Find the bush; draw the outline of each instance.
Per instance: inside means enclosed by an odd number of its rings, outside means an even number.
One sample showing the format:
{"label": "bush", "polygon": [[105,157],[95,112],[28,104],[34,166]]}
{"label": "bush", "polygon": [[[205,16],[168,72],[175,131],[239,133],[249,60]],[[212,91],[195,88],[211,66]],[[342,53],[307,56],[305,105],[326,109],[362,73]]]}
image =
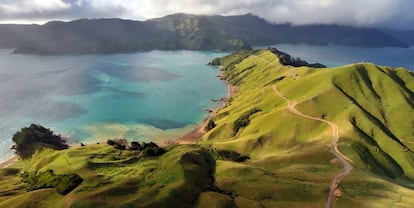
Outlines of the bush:
{"label": "bush", "polygon": [[107,144],[111,146],[115,145],[115,142],[113,140],[109,139],[107,140]]}
{"label": "bush", "polygon": [[107,140],[107,144],[114,147],[115,148],[120,150],[124,150],[127,149],[128,145],[128,143],[126,139],[118,139],[110,140],[111,139]]}
{"label": "bush", "polygon": [[240,129],[240,128],[248,126],[250,123],[250,116],[256,113],[261,111],[261,110],[257,108],[254,108],[250,110],[241,115],[234,123],[233,130],[233,135],[236,135]]}
{"label": "bush", "polygon": [[50,148],[58,150],[67,149],[68,147],[66,140],[62,139],[60,135],[55,135],[51,130],[44,127],[40,125],[35,124],[31,124],[30,127],[23,127],[20,131],[15,133],[12,139],[15,144],[12,149],[15,149],[15,153],[24,159],[31,157],[34,153],[37,147],[43,147]]}
{"label": "bush", "polygon": [[130,150],[141,150],[142,148],[141,144],[138,142],[135,141],[131,142],[129,149]]}
{"label": "bush", "polygon": [[142,152],[144,156],[159,156],[165,153],[167,151],[156,144],[153,142],[145,143],[144,141],[141,145],[139,142],[134,141],[129,144],[128,143],[126,139],[116,139],[114,140],[107,140],[107,144],[112,146],[117,149],[121,150],[125,150],[127,149],[131,151],[140,151]]}
{"label": "bush", "polygon": [[216,149],[215,154],[218,160],[224,160],[238,162],[243,162],[249,159],[250,159],[250,157],[246,155],[242,155],[234,151],[230,150],[217,150]]}
{"label": "bush", "polygon": [[207,132],[211,130],[216,127],[216,125],[214,121],[210,119],[205,127],[204,131],[205,130]]}
{"label": "bush", "polygon": [[148,143],[143,143],[142,147],[142,151],[145,156],[159,156],[165,153],[166,151],[166,150],[160,147],[156,144],[152,142]]}
{"label": "bush", "polygon": [[157,146],[158,147],[148,147],[143,150],[143,154],[146,156],[155,157],[155,156],[159,156],[165,153],[166,152],[165,149],[161,148]]}
{"label": "bush", "polygon": [[123,145],[119,143],[116,143],[112,146],[116,149],[121,150],[126,150],[126,147]]}
{"label": "bush", "polygon": [[26,172],[21,174],[22,181],[29,184],[29,187],[27,191],[31,191],[46,188],[56,188],[56,191],[60,194],[65,195],[67,194],[81,184],[83,180],[79,175],[75,174],[61,175],[56,175],[51,169],[46,171],[37,173],[33,172]]}

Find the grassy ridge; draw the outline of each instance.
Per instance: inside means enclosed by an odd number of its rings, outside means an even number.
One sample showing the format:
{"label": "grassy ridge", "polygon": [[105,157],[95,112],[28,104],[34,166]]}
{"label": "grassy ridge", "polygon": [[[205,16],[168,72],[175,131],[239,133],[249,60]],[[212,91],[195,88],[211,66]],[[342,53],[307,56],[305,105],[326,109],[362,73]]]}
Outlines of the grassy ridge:
{"label": "grassy ridge", "polygon": [[[354,171],[343,179],[340,184],[341,196],[336,202],[335,207],[412,207],[414,191],[414,110],[414,75],[404,69],[395,69],[362,63],[327,69],[317,69],[306,67],[290,67],[281,65],[277,57],[268,50],[255,51],[242,51],[226,57],[213,60],[211,64],[223,65],[223,77],[238,88],[238,93],[231,98],[229,104],[218,112],[213,119],[215,126],[203,136],[200,145],[167,147],[167,153],[157,157],[145,157],[134,151],[122,151],[107,145],[94,145],[59,151],[48,149],[38,150],[31,159],[21,160],[11,168],[0,169],[0,207],[202,207],[323,207],[327,198],[331,179],[343,169],[341,165],[329,150],[333,130],[325,123],[300,117],[288,111],[286,101],[277,96],[272,88],[276,84],[278,90],[291,100],[297,102],[296,108],[305,114],[325,119],[338,124],[340,140],[338,146],[341,152],[352,160],[355,167]],[[84,181],[67,195],[58,194],[54,187],[25,192],[30,186],[22,181],[18,174],[21,170],[32,173],[46,173],[51,170],[56,175],[78,174]]]}
{"label": "grassy ridge", "polygon": [[[215,161],[207,151],[197,146],[174,146],[166,153],[158,158],[141,158],[133,151],[121,151],[106,145],[95,145],[61,151],[45,150],[39,152],[30,160],[24,160],[15,165],[16,169],[2,169],[0,173],[0,182],[2,190],[0,194],[0,207],[113,207],[192,207],[201,192],[214,188],[214,175]],[[21,182],[17,173],[22,170],[36,172],[44,172],[51,169],[57,174],[64,174],[77,173],[84,179],[81,185],[67,195],[60,195],[53,189],[42,189],[34,191],[26,192],[27,185]]]}
{"label": "grassy ridge", "polygon": [[[299,111],[334,122],[338,125],[340,137],[339,148],[344,154],[353,160],[356,170],[342,183],[343,199],[338,199],[338,205],[363,205],[362,201],[380,206],[388,206],[380,203],[390,204],[397,195],[406,196],[414,191],[400,186],[413,187],[414,175],[414,142],[411,138],[414,134],[413,88],[414,78],[413,74],[404,69],[395,69],[377,66],[369,63],[362,63],[327,69],[317,69],[306,67],[289,67],[281,65],[277,57],[269,51],[261,50],[250,54],[240,62],[239,57],[245,57],[246,51],[220,60],[227,80],[239,88],[239,93],[232,98],[231,104],[219,111],[214,121],[218,125],[203,137],[202,143],[208,144],[218,148],[231,149],[251,156],[251,160],[242,166],[228,162],[218,163],[216,179],[220,188],[231,190],[238,196],[252,200],[265,206],[302,206],[305,202],[307,207],[321,207],[325,202],[330,181],[341,168],[327,147],[331,139],[331,129],[325,124],[296,116],[287,110],[287,103],[275,95],[271,87],[276,84],[279,90],[290,99],[298,103],[296,107]],[[237,124],[237,120],[254,107],[261,110],[250,117],[250,124],[238,130],[236,135],[232,130]],[[381,183],[386,183],[390,186],[384,189],[381,196],[368,190],[366,194],[359,196],[358,193],[363,191],[359,185],[368,184],[373,189]],[[413,205],[411,201],[402,201],[401,205]],[[390,197],[387,203],[376,199]],[[255,193],[246,193],[246,190],[255,190]],[[359,177],[370,179],[360,181]],[[354,196],[363,197],[355,200]]]}

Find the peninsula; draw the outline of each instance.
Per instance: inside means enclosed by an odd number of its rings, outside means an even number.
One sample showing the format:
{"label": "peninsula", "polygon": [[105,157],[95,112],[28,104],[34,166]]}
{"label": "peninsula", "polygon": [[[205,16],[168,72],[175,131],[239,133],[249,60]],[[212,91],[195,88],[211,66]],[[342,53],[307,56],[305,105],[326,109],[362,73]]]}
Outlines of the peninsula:
{"label": "peninsula", "polygon": [[[317,68],[312,64],[297,66],[295,62],[285,66],[279,57],[281,52],[276,49],[262,50],[243,50],[210,62],[222,66],[222,78],[237,89],[225,106],[216,112],[206,123],[207,127],[196,143],[187,145],[171,144],[160,149],[152,144],[142,144],[124,141],[113,141],[96,145],[89,145],[60,150],[41,147],[10,167],[0,169],[0,207],[27,207],[29,202],[34,207],[150,207],[363,207],[368,205],[374,207],[396,206],[409,207],[414,204],[414,146],[412,125],[414,121],[414,74],[402,68],[392,68],[371,63],[359,63],[333,68]],[[52,185],[45,187],[33,186],[41,182],[40,178],[47,181],[54,177],[75,185],[68,188]],[[288,59],[302,63],[301,59]]]}

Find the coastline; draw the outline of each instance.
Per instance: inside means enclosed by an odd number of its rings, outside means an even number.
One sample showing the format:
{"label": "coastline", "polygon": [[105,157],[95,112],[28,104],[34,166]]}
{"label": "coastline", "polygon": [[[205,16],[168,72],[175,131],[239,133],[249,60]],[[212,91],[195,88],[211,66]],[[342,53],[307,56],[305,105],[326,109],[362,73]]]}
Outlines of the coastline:
{"label": "coastline", "polygon": [[161,145],[165,146],[169,144],[194,144],[206,133],[204,129],[210,119],[216,115],[219,110],[225,107],[229,104],[229,101],[232,96],[237,93],[238,90],[236,86],[231,85],[228,81],[224,79],[223,74],[223,66],[219,66],[221,73],[218,77],[226,83],[227,87],[227,96],[219,100],[222,102],[222,106],[217,106],[210,110],[209,109],[210,114],[204,119],[200,122],[197,128],[196,128],[192,131],[182,136],[171,141],[167,141]]}
{"label": "coastline", "polygon": [[5,161],[1,162],[0,164],[0,168],[7,168],[14,164],[18,161],[19,157],[16,155],[14,155],[12,156]]}
{"label": "coastline", "polygon": [[[226,80],[225,80],[223,76],[223,71],[218,77],[226,83],[227,87],[227,96],[219,100],[222,102],[222,106],[218,105],[212,109],[209,109],[209,115],[198,124],[197,127],[188,133],[175,139],[162,141],[162,142],[155,142],[161,146],[166,146],[174,144],[194,144],[206,133],[204,129],[210,119],[216,115],[219,110],[227,106],[231,97],[238,91],[237,87],[232,85]],[[16,163],[19,159],[18,155],[14,155],[4,161],[0,162],[0,168],[6,168],[11,166]],[[80,147],[80,144],[70,144],[68,148],[73,148]],[[105,143],[105,141],[99,141],[97,140],[92,142],[97,144],[101,143]],[[224,66],[219,66],[221,72]]]}

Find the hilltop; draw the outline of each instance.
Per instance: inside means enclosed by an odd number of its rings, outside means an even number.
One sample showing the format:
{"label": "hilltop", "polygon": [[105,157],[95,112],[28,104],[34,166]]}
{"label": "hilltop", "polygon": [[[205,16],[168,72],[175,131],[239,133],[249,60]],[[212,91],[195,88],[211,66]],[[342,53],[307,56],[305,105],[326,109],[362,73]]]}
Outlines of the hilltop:
{"label": "hilltop", "polygon": [[57,21],[49,22],[43,25],[0,25],[0,48],[15,48],[15,53],[44,54],[85,54],[122,53],[150,50],[176,50],[180,49],[197,50],[211,50],[232,51],[242,49],[249,49],[253,45],[268,45],[282,43],[296,44],[301,43],[321,45],[329,44],[364,47],[409,47],[402,39],[398,39],[393,36],[378,29],[331,25],[307,25],[297,26],[289,24],[272,24],[257,16],[251,14],[232,16],[223,16],[217,15],[213,16],[181,14],[174,14],[159,18],[151,19],[144,21],[137,21],[118,19],[80,19],[67,22]]}
{"label": "hilltop", "polygon": [[331,180],[342,171],[343,165],[331,152],[333,130],[327,122],[338,127],[338,150],[351,161],[354,170],[342,179],[335,194],[340,197],[336,202],[336,207],[383,207],[394,206],[411,207],[414,202],[409,196],[414,194],[414,143],[412,139],[414,118],[414,74],[402,68],[395,69],[370,63],[358,63],[340,67],[321,69],[306,67],[294,67],[281,65],[277,56],[267,49],[260,51],[245,51],[212,61],[220,65],[224,65],[224,76],[228,82],[237,87],[239,91],[231,100],[230,104],[221,110],[213,120],[217,126],[202,137],[202,144],[208,144],[218,149],[223,148],[250,155],[251,159],[242,165],[226,162],[217,162],[216,179],[218,186],[226,190],[232,190],[242,199],[266,207],[322,207],[327,199]]}
{"label": "hilltop", "polygon": [[[104,144],[81,147],[64,150],[38,150],[32,158],[20,161],[10,168],[0,169],[0,207],[26,207],[28,202],[37,207],[47,207],[52,204],[58,207],[92,207],[104,204],[109,207],[322,207],[326,205],[332,181],[343,171],[344,157],[354,169],[340,181],[338,189],[334,188],[334,207],[410,207],[414,205],[414,142],[412,138],[414,134],[414,74],[402,68],[396,69],[371,63],[359,63],[333,68],[315,68],[307,66],[295,67],[282,64],[274,50],[246,50],[213,60],[211,64],[222,65],[223,77],[237,92],[228,101],[226,106],[213,115],[208,123],[207,131],[196,145],[176,145],[165,147],[167,153],[154,157],[143,157],[132,151],[120,150]],[[23,170],[33,174],[52,170],[54,174],[63,175],[78,174],[84,181],[67,195],[60,195],[52,187],[26,192],[27,184],[21,182],[18,173]],[[336,148],[343,158],[334,155],[332,151]]]}

